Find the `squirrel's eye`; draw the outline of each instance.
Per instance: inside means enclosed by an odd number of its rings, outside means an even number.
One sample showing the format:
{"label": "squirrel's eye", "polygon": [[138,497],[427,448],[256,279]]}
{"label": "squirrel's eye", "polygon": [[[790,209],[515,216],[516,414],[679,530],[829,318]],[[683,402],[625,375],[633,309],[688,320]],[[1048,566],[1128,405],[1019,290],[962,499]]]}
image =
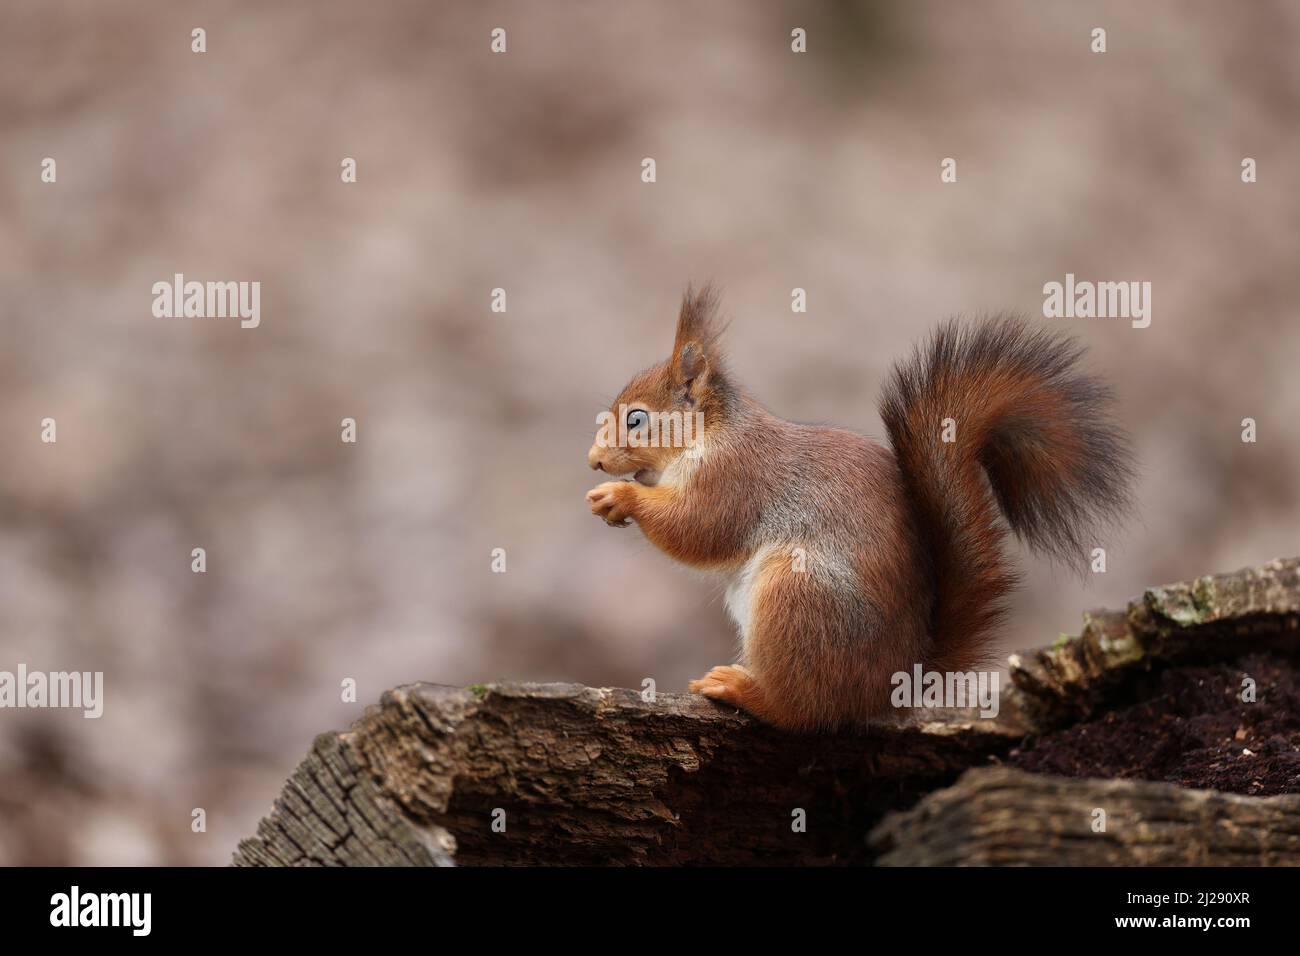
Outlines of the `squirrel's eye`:
{"label": "squirrel's eye", "polygon": [[636,409],[629,412],[627,416],[627,427],[629,431],[637,429],[645,425],[648,421],[648,415],[644,410]]}

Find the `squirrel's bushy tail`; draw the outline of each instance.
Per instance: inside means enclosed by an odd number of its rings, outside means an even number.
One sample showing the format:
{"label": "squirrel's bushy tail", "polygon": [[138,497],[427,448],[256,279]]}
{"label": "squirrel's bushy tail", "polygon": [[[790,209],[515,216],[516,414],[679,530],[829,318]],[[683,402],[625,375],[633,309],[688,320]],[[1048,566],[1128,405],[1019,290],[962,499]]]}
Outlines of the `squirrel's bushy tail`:
{"label": "squirrel's bushy tail", "polygon": [[906,362],[895,367],[882,397],[881,413],[913,504],[935,602],[932,612],[932,647],[925,666],[942,671],[961,671],[988,661],[990,633],[1005,613],[1005,599],[1019,577],[1002,552],[1006,525],[1034,548],[1079,567],[1088,560],[1097,529],[1127,511],[1132,465],[1126,437],[1110,418],[1110,393],[1104,384],[1077,370],[1082,347],[1064,336],[1031,328],[1010,317],[970,326],[946,323]]}

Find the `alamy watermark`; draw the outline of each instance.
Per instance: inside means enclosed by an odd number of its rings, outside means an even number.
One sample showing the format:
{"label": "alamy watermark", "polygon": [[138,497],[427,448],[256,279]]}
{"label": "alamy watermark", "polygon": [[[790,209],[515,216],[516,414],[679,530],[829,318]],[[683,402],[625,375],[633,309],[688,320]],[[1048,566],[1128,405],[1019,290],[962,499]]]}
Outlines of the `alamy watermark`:
{"label": "alamy watermark", "polygon": [[50,925],[54,927],[129,927],[135,937],[150,936],[152,894],[148,892],[99,893],[82,892],[78,885],[72,885],[68,893],[55,893],[51,898]]}
{"label": "alamy watermark", "polygon": [[16,672],[0,671],[0,709],[49,708],[82,709],[84,718],[97,719],[103,715],[103,672],[28,671],[26,664],[19,664]]}
{"label": "alamy watermark", "polygon": [[151,290],[154,297],[151,314],[159,318],[191,317],[196,318],[239,318],[241,328],[257,328],[260,324],[260,281],[186,281],[183,273],[176,273],[171,282],[163,280],[154,283]]}
{"label": "alamy watermark", "polygon": [[1073,273],[1066,273],[1065,282],[1049,281],[1043,287],[1044,302],[1043,315],[1047,318],[1130,318],[1133,328],[1145,329],[1151,324],[1151,281],[1090,282],[1076,280]]}
{"label": "alamy watermark", "polygon": [[698,410],[686,413],[680,411],[656,412],[642,408],[620,404],[617,415],[611,411],[603,411],[595,418],[599,429],[596,438],[596,445],[603,448],[618,447],[646,448],[657,447],[695,448],[704,432],[704,413]]}
{"label": "alamy watermark", "polygon": [[897,708],[959,708],[978,707],[982,718],[995,718],[1000,710],[1000,673],[983,671],[955,672],[924,671],[921,664],[915,664],[912,673],[904,671],[895,672],[891,677],[891,704]]}

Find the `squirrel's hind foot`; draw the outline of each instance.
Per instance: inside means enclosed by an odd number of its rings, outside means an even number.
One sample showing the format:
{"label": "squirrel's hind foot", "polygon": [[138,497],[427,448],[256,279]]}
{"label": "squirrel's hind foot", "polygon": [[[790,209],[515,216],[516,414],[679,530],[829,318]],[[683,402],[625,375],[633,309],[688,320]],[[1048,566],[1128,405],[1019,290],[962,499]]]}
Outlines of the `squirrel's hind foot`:
{"label": "squirrel's hind foot", "polygon": [[758,716],[761,709],[761,692],[757,683],[745,668],[739,665],[725,665],[712,668],[703,678],[691,681],[688,686],[688,691],[740,708]]}

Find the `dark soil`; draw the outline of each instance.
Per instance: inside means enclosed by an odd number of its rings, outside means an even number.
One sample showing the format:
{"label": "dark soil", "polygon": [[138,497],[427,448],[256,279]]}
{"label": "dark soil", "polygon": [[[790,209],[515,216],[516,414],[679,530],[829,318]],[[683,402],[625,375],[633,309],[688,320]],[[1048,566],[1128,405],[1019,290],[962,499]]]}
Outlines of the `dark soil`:
{"label": "dark soil", "polygon": [[[1112,710],[1094,720],[1038,738],[1034,745],[1012,751],[1007,761],[1027,771],[1073,777],[1132,778],[1172,782],[1186,787],[1218,790],[1256,796],[1300,792],[1300,663],[1269,655],[1250,655],[1231,663],[1173,668],[1149,675],[1140,681],[1132,705]],[[1256,682],[1256,702],[1246,703],[1240,700],[1245,676]]]}

